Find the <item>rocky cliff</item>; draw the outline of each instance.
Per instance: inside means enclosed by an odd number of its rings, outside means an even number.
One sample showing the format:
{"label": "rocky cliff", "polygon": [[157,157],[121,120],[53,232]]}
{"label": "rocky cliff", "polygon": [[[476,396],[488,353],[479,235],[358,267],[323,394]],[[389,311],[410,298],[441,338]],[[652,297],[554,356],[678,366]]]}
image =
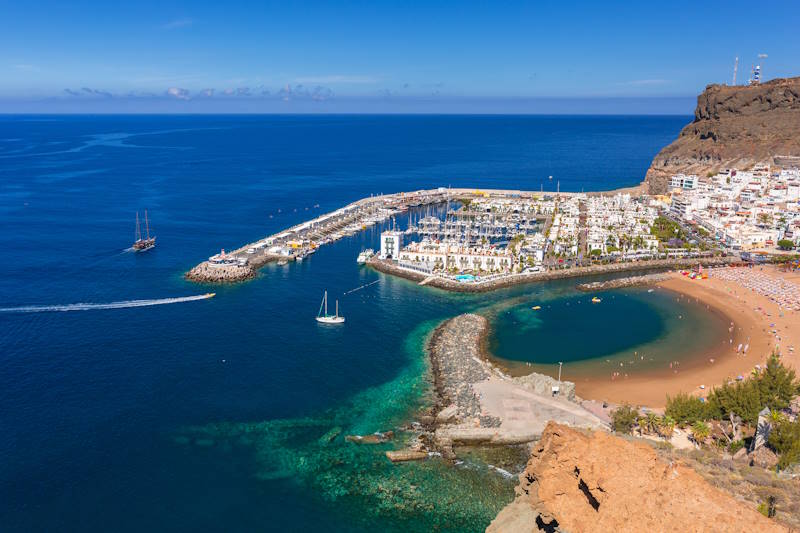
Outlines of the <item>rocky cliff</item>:
{"label": "rocky cliff", "polygon": [[[677,139],[657,153],[647,173],[646,181],[650,193],[662,193],[666,191],[669,177],[680,172],[704,176],[709,172],[730,167],[745,168],[755,163],[768,162],[781,166],[785,161],[774,161],[775,156],[800,156],[800,77],[777,79],[758,85],[744,86],[710,85],[699,95],[694,120],[682,130]],[[800,162],[789,158],[792,163]]]}
{"label": "rocky cliff", "polygon": [[550,422],[533,452],[525,470],[521,475],[516,500],[502,510],[486,531],[492,532],[581,531],[761,531],[766,532],[786,530],[751,507],[711,486],[690,468],[676,463],[667,463],[647,444],[628,441],[601,431],[587,433]]}

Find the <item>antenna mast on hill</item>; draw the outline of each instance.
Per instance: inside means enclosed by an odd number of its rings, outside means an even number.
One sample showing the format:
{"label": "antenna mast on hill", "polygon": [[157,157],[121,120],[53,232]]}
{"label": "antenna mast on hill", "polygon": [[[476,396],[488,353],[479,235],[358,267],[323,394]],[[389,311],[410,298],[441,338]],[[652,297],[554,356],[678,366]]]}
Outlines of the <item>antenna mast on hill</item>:
{"label": "antenna mast on hill", "polygon": [[735,86],[736,84],[737,73],[738,67],[738,60],[740,59],[736,55],[735,62],[733,73],[732,85]]}

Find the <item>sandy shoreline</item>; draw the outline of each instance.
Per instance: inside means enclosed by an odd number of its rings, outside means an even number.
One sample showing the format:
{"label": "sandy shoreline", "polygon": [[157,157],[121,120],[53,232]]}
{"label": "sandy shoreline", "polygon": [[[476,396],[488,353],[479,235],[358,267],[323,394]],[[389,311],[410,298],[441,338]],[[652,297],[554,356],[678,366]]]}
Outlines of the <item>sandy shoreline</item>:
{"label": "sandy shoreline", "polygon": [[[568,373],[566,377],[575,383],[576,394],[582,398],[615,404],[629,403],[658,409],[664,407],[667,396],[683,392],[701,396],[706,396],[712,387],[741,375],[748,375],[757,364],[763,365],[768,355],[780,344],[784,362],[800,372],[800,363],[797,355],[789,350],[790,345],[797,349],[800,339],[800,313],[780,308],[766,297],[736,283],[716,277],[712,274],[707,280],[693,280],[676,272],[668,272],[666,280],[653,281],[653,285],[670,292],[678,299],[687,299],[691,304],[705,307],[706,312],[715,314],[717,323],[733,330],[715,332],[717,339],[712,346],[698,347],[695,351],[681,350],[675,357],[682,362],[673,366],[666,360],[663,369],[656,371],[623,372],[612,379],[607,368],[591,368],[578,371],[578,375]],[[482,355],[493,364],[514,376],[524,375],[533,370],[553,375],[551,371],[497,358],[488,348],[486,336],[483,340]],[[764,267],[770,275],[781,276],[796,283],[800,282],[800,275],[782,273],[771,267]],[[746,354],[736,349],[748,345]]]}
{"label": "sandy shoreline", "polygon": [[[610,381],[576,382],[577,393],[582,397],[619,403],[625,402],[657,408],[664,406],[667,395],[685,392],[697,395],[706,395],[711,387],[740,375],[746,375],[758,364],[763,364],[778,342],[771,330],[775,329],[780,335],[784,362],[795,369],[799,368],[797,356],[789,352],[788,346],[797,346],[800,339],[800,318],[797,313],[784,310],[782,318],[777,305],[764,296],[749,290],[736,283],[716,278],[712,275],[707,280],[694,280],[673,272],[668,280],[658,283],[658,286],[704,303],[712,310],[723,314],[729,323],[733,322],[734,332],[716,349],[696,357],[694,364],[685,364],[678,370],[666,376],[636,376]],[[750,347],[745,355],[735,352],[740,343]],[[700,385],[706,385],[706,390],[699,389]]]}

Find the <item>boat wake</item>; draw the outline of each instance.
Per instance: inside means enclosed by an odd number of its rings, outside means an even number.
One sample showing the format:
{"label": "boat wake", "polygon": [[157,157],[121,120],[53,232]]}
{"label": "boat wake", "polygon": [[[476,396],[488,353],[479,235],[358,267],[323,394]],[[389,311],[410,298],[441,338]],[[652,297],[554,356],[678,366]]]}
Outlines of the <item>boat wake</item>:
{"label": "boat wake", "polygon": [[182,297],[156,299],[142,300],[130,300],[117,302],[103,303],[80,303],[61,305],[38,305],[0,308],[0,312],[5,313],[22,313],[55,312],[81,311],[98,310],[118,309],[164,305],[188,302],[207,299],[214,297],[216,293],[206,293],[206,294]]}

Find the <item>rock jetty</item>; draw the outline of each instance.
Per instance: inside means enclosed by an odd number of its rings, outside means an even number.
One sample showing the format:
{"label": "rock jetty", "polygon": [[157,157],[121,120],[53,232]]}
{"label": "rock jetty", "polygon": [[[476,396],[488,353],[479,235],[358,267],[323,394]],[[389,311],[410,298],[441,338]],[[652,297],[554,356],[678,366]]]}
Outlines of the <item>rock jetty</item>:
{"label": "rock jetty", "polygon": [[550,422],[536,445],[525,469],[521,474],[514,502],[502,510],[486,530],[492,533],[551,531],[707,531],[724,532],[757,531],[770,532],[787,531],[784,527],[711,485],[692,469],[677,462],[668,462],[660,458],[652,447],[641,442],[633,442],[601,431],[585,432]]}
{"label": "rock jetty", "polygon": [[606,426],[602,421],[579,405],[574,394],[574,383],[560,382],[550,377],[535,373],[519,378],[511,378],[492,365],[482,353],[483,341],[488,329],[488,321],[484,317],[473,314],[465,314],[446,321],[436,330],[428,345],[436,397],[432,422],[432,447],[446,457],[453,457],[453,446],[497,446],[529,443],[539,438],[547,422],[553,420],[581,427],[601,428]]}
{"label": "rock jetty", "polygon": [[665,281],[669,279],[669,273],[657,273],[652,274],[620,278],[609,280],[585,283],[577,285],[578,289],[585,292],[590,292],[644,285],[653,285]]}
{"label": "rock jetty", "polygon": [[486,362],[481,360],[480,347],[481,340],[488,327],[488,321],[484,317],[474,314],[465,314],[446,321],[435,331],[430,343],[429,349],[436,395],[435,416],[440,423],[473,421],[484,427],[497,427],[501,423],[497,418],[481,416],[480,402],[471,385],[488,379],[491,375]]}
{"label": "rock jetty", "polygon": [[216,265],[206,261],[196,266],[186,273],[185,278],[191,281],[201,283],[232,283],[246,280],[254,278],[256,274],[256,270],[251,265],[237,265],[233,264],[221,265]]}

